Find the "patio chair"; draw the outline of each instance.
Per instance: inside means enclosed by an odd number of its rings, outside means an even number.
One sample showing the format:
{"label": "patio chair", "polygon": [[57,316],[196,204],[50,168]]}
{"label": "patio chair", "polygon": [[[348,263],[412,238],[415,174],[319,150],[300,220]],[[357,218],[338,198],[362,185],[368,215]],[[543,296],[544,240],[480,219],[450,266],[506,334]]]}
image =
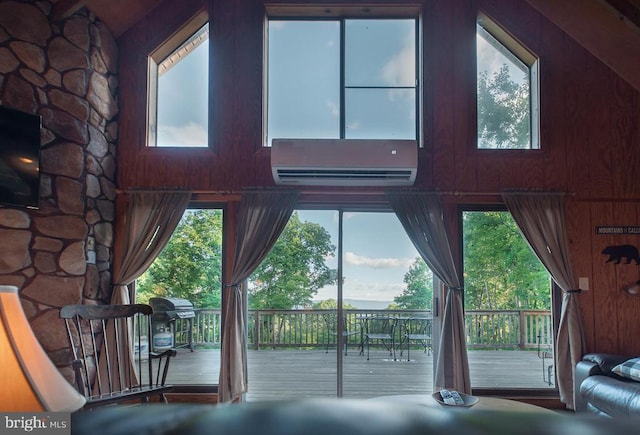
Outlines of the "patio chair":
{"label": "patio chair", "polygon": [[389,357],[396,361],[394,340],[395,328],[397,323],[397,319],[393,317],[383,316],[374,316],[363,317],[362,324],[364,329],[362,337],[364,341],[361,345],[361,349],[360,354],[363,355],[365,345],[366,346],[367,352],[367,360],[370,360],[370,348],[371,344],[376,345],[382,345],[389,353]]}
{"label": "patio chair", "polygon": [[553,374],[554,363],[553,353],[550,347],[546,348],[541,348],[541,335],[538,335],[537,352],[538,357],[542,360],[542,370],[543,380],[548,386],[553,386],[553,380],[552,382]]}
{"label": "patio chair", "polygon": [[[132,304],[128,305],[67,305],[60,310],[60,317],[65,320],[66,327],[71,345],[76,382],[76,389],[87,398],[85,409],[102,405],[135,401],[148,402],[150,397],[155,396],[161,401],[167,403],[165,393],[170,392],[174,387],[165,384],[170,361],[177,354],[173,348],[156,353],[142,347],[143,341],[142,337],[146,335],[148,342],[152,342],[151,329],[152,307],[144,304]],[[134,351],[134,344],[137,345],[137,356]]]}
{"label": "patio chair", "polygon": [[[410,350],[412,344],[419,344],[423,349],[425,353],[430,354],[432,343],[432,337],[431,333],[432,319],[428,317],[411,317],[404,320],[403,324],[404,328],[403,343],[406,347],[407,351],[407,361],[410,361]],[[403,346],[401,346],[401,351],[400,356],[402,359]]]}
{"label": "patio chair", "polygon": [[[327,313],[322,315],[324,321],[328,332],[337,339],[338,335],[338,318],[337,313]],[[347,356],[348,352],[349,337],[360,334],[360,330],[351,330],[348,321],[347,317],[344,317],[342,334],[344,341],[344,355]],[[327,339],[325,353],[328,353],[329,348],[332,341]]]}

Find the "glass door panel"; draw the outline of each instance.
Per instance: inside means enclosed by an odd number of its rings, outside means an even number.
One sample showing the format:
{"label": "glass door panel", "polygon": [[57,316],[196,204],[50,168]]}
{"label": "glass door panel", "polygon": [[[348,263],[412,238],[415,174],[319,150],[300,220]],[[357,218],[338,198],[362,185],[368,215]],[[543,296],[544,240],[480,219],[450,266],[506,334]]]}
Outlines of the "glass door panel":
{"label": "glass door panel", "polygon": [[358,347],[358,352],[351,352],[343,358],[344,367],[343,380],[344,397],[364,398],[393,394],[432,393],[432,345],[430,337],[432,289],[432,274],[415,249],[394,213],[388,212],[344,212],[343,217],[343,298],[346,317],[352,330],[357,329],[360,333],[349,341]]}
{"label": "glass door panel", "polygon": [[472,387],[477,388],[524,389],[555,388],[555,383],[552,349],[554,340],[551,307],[551,283],[549,275],[523,238],[509,212],[502,210],[462,211],[465,306],[465,325]]}

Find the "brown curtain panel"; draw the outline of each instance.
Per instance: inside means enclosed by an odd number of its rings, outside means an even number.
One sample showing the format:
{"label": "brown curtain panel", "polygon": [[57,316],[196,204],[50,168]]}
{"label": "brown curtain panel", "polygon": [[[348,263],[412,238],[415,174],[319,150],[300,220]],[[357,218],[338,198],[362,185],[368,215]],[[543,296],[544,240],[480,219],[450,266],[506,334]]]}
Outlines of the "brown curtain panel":
{"label": "brown curtain panel", "polygon": [[[113,280],[114,286],[110,304],[128,304],[132,302],[127,286],[140,276],[152,263],[166,245],[182,216],[191,198],[191,192],[159,192],[130,192],[119,197],[121,207],[117,207],[114,249],[114,271]],[[128,361],[131,366],[131,370],[122,370],[121,373],[129,373],[136,377],[135,363],[133,354],[129,348],[130,353],[121,360]],[[128,343],[134,343],[131,326],[122,321],[119,327],[120,331],[129,331],[130,335]],[[105,353],[101,351],[101,367],[107,367]],[[129,385],[129,379],[123,379],[123,385]],[[109,321],[107,328],[114,328]],[[115,354],[111,358],[115,365]],[[150,343],[153,337],[148,337]],[[114,333],[107,335],[113,337]],[[117,378],[116,383],[121,382]]]}
{"label": "brown curtain panel", "polygon": [[557,193],[503,193],[502,197],[523,235],[533,250],[562,291],[562,307],[554,354],[560,400],[573,410],[575,401],[573,383],[575,366],[582,356],[584,345],[583,329],[579,309],[577,283],[573,273],[569,253],[569,248],[564,210],[564,195]]}
{"label": "brown curtain panel", "polygon": [[240,207],[237,231],[237,239],[231,280],[225,287],[223,305],[221,363],[218,394],[218,402],[227,402],[235,400],[247,391],[247,336],[246,325],[247,297],[246,280],[268,254],[285,227],[296,205],[299,194],[295,191],[250,191],[243,194]]}
{"label": "brown curtain panel", "polygon": [[461,280],[456,269],[444,221],[442,204],[439,194],[422,192],[397,192],[389,191],[387,197],[404,228],[419,253],[435,275],[448,287],[443,315],[441,322],[442,326],[434,372],[434,389],[451,389],[470,394],[471,390],[465,331]]}

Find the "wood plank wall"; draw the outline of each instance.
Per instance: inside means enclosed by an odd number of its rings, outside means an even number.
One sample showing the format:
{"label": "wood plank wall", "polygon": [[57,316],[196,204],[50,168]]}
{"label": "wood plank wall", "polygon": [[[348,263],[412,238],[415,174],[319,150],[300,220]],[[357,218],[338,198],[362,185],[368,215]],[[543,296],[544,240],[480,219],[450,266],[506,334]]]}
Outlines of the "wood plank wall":
{"label": "wood plank wall", "polygon": [[[523,0],[423,0],[424,48],[424,146],[419,153],[419,171],[416,187],[458,194],[446,198],[447,204],[500,201],[496,193],[506,188],[533,188],[568,192],[567,214],[575,274],[589,279],[590,290],[579,295],[588,351],[640,354],[640,297],[626,296],[620,289],[640,278],[638,265],[613,265],[600,253],[606,246],[624,244],[640,245],[640,236],[596,236],[595,225],[640,225],[640,193],[637,169],[640,164],[640,93]],[[181,188],[204,192],[237,192],[248,186],[272,186],[268,149],[262,149],[262,65],[264,5],[263,0],[186,0],[179,2],[166,1],[119,39],[121,105],[118,153],[118,180],[120,189],[149,188]],[[182,22],[208,8],[211,26],[211,149],[188,152],[145,148],[146,79],[147,55],[179,29]],[[475,149],[475,18],[481,9],[540,57],[541,111],[541,151],[480,151]],[[331,201],[352,201],[358,197],[358,188],[349,188],[349,195],[341,196],[340,189],[332,189]],[[320,188],[307,190],[308,197],[328,198]],[[361,201],[379,192],[362,189]],[[455,215],[452,211],[450,228],[456,231]]]}

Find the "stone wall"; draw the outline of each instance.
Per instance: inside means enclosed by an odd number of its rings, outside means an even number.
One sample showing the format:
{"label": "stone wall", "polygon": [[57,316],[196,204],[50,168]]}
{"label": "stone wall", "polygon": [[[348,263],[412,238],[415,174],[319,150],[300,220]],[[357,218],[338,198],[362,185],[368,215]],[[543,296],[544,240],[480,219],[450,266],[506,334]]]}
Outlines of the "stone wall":
{"label": "stone wall", "polygon": [[[64,324],[59,318],[59,308],[64,305],[78,303],[107,303],[110,296],[116,165],[115,158],[117,131],[117,46],[108,29],[85,9],[59,22],[51,22],[51,3],[44,1],[16,1],[0,0],[0,104],[42,116],[41,181],[40,208],[36,210],[0,207],[0,239],[4,248],[0,257],[0,284],[18,285],[23,306],[36,335],[54,362],[60,366],[69,365],[68,344]],[[62,372],[70,379],[71,375],[68,367],[61,367]]]}

